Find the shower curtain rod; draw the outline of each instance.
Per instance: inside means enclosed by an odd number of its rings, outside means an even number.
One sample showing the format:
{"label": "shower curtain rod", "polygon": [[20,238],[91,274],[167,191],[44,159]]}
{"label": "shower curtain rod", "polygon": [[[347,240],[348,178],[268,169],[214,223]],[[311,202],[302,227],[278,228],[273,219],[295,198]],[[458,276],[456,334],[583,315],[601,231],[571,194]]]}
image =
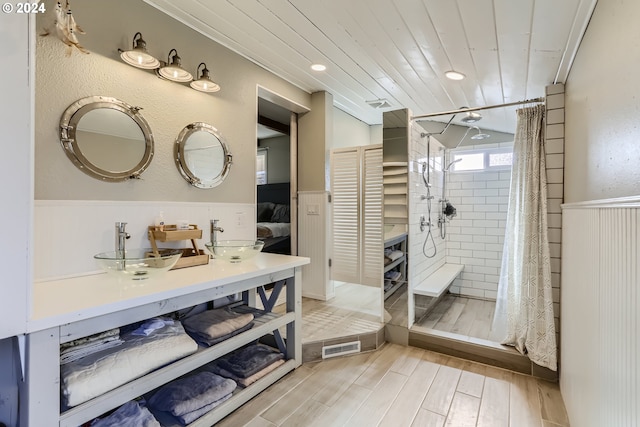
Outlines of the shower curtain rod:
{"label": "shower curtain rod", "polygon": [[412,116],[410,120],[413,120],[431,117],[469,112],[490,109],[505,107],[524,104],[531,103],[541,103],[545,101],[544,97],[537,98],[526,100],[508,103],[479,107],[472,107],[462,108],[455,110],[448,111],[421,115]]}

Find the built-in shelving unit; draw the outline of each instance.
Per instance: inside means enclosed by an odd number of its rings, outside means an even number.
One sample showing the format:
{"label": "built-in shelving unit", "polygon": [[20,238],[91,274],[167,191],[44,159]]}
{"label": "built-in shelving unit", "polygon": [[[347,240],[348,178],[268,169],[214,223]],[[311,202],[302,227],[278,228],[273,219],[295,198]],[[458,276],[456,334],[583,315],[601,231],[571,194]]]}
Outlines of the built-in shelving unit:
{"label": "built-in shelving unit", "polygon": [[[215,264],[225,262],[214,260],[211,264],[168,272],[177,283],[174,289],[167,288],[169,281],[160,281],[154,284],[159,288],[156,294],[152,292],[137,300],[122,299],[117,303],[129,307],[121,311],[109,311],[97,316],[82,315],[78,321],[61,323],[55,318],[39,320],[50,327],[28,333],[26,340],[26,349],[38,349],[26,352],[25,363],[26,381],[23,418],[25,425],[77,427],[131,400],[149,393],[157,388],[210,362],[244,345],[270,334],[287,360],[283,365],[247,388],[238,388],[230,399],[190,424],[189,427],[211,426],[301,364],[300,328],[301,324],[300,268],[309,259],[271,254],[260,254],[253,260],[245,261],[243,267],[224,265],[229,270],[237,269],[237,273],[218,273]],[[122,385],[86,402],[65,410],[60,410],[60,366],[59,347],[61,343],[119,326],[165,314],[238,293],[243,294],[243,302],[233,310],[255,310],[258,296],[263,299],[262,304],[268,310],[254,319],[254,326],[249,330],[208,348],[201,347],[194,353]],[[278,296],[276,291],[267,298],[261,288],[276,281],[287,286],[275,286],[286,291],[286,310],[282,315],[269,312]],[[78,286],[79,278],[53,282],[50,286],[59,286],[61,292]],[[171,427],[181,425],[165,413],[154,413],[163,427]],[[84,279],[86,286],[97,286],[105,281],[104,274],[94,279]],[[89,304],[84,309],[97,312],[100,307]],[[286,341],[280,337],[280,328],[286,328]],[[61,319],[74,314],[71,312],[60,313]],[[118,294],[119,286],[114,282],[114,292]],[[271,259],[274,265],[265,269]],[[202,281],[202,277],[209,277],[209,281]]]}
{"label": "built-in shelving unit", "polygon": [[383,162],[383,169],[384,205],[384,223],[407,223],[408,213],[408,169],[407,162]]}
{"label": "built-in shelving unit", "polygon": [[385,274],[390,271],[396,271],[400,273],[400,276],[395,280],[384,279],[384,298],[385,300],[391,296],[395,292],[406,282],[407,274],[407,237],[406,233],[401,233],[385,240],[384,246],[385,250],[389,249],[402,252],[403,255],[384,265],[384,272]]}

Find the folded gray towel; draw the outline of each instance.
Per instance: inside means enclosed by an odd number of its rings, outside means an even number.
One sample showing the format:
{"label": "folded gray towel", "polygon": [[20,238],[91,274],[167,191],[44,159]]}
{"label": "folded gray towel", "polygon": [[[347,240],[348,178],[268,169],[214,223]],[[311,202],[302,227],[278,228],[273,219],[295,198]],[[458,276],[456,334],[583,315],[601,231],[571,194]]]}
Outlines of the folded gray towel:
{"label": "folded gray towel", "polygon": [[212,346],[250,329],[254,326],[253,321],[243,327],[236,330],[226,335],[217,338],[211,339],[194,332],[188,332],[189,335],[200,344],[204,346]]}
{"label": "folded gray towel", "polygon": [[236,313],[226,308],[219,308],[202,312],[187,318],[182,321],[185,328],[188,332],[195,333],[208,340],[222,337],[231,333],[245,326],[253,321],[254,317],[252,313],[240,314]]}
{"label": "folded gray towel", "polygon": [[254,374],[248,377],[244,378],[237,377],[237,376],[214,364],[205,368],[206,369],[210,369],[212,372],[224,377],[229,378],[235,381],[239,386],[243,387],[247,387],[262,378],[276,369],[285,363],[285,360],[281,359],[277,360],[261,370]]}
{"label": "folded gray towel", "polygon": [[175,416],[181,416],[193,412],[221,399],[234,391],[237,385],[233,380],[224,378],[210,372],[199,372],[199,373],[178,379],[163,386],[157,391],[153,395],[148,402],[150,407],[163,411],[169,412]]}
{"label": "folded gray towel", "polygon": [[263,344],[257,343],[240,349],[218,360],[216,364],[227,371],[241,378],[246,378],[251,376],[260,371],[271,364],[275,361],[284,358],[284,355],[276,349]]}
{"label": "folded gray towel", "polygon": [[160,424],[149,411],[146,407],[140,405],[135,401],[129,401],[121,406],[115,411],[106,417],[95,421],[91,425],[91,427],[160,427]]}

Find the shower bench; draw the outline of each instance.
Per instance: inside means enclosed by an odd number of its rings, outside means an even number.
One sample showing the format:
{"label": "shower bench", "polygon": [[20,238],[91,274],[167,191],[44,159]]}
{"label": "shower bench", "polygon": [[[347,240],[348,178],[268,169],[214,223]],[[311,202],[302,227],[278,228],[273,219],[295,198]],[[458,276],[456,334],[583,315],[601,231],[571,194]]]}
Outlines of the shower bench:
{"label": "shower bench", "polygon": [[439,298],[450,286],[457,276],[464,270],[464,264],[459,264],[445,263],[439,268],[425,279],[422,283],[412,289],[413,294],[421,295],[435,298]]}

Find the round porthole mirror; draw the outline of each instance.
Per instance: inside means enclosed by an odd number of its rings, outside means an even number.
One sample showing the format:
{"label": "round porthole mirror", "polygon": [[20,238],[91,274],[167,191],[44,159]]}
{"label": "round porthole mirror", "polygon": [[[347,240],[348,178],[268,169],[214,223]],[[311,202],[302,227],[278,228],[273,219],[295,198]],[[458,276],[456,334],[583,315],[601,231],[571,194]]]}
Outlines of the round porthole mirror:
{"label": "round porthole mirror", "polygon": [[60,123],[60,141],[67,156],[82,172],[99,180],[115,182],[136,178],[148,167],[153,156],[154,147],[152,134],[148,124],[139,112],[140,108],[132,106],[115,98],[100,96],[91,96],[77,101],[68,107],[63,114]]}
{"label": "round porthole mirror", "polygon": [[232,157],[223,138],[216,128],[208,124],[200,122],[196,122],[188,125],[181,131],[174,145],[174,160],[182,176],[192,185],[199,188],[211,188],[220,184],[228,174],[232,161]]}

